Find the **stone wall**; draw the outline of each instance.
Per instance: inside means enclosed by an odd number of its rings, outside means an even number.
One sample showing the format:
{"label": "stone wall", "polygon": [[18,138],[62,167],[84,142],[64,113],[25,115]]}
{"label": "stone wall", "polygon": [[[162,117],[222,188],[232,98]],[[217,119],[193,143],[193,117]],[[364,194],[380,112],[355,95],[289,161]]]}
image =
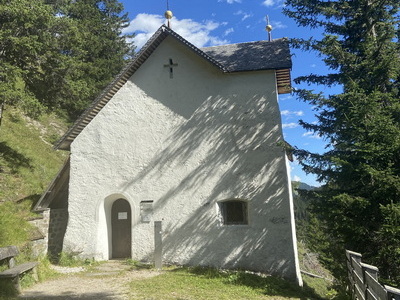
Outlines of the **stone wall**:
{"label": "stone wall", "polygon": [[32,252],[35,257],[43,256],[49,254],[52,258],[56,258],[62,250],[63,245],[63,241],[66,229],[68,220],[68,211],[67,207],[62,209],[51,209],[45,210],[38,212],[38,217],[34,219],[30,220],[30,222],[35,228],[31,237],[31,242]]}
{"label": "stone wall", "polygon": [[64,237],[68,221],[68,211],[67,207],[62,209],[51,209],[50,214],[49,222],[48,239],[48,252],[51,257],[57,257],[62,250]]}
{"label": "stone wall", "polygon": [[36,257],[47,254],[48,244],[48,234],[50,210],[45,210],[38,213],[38,217],[29,221],[36,229],[32,237],[31,236],[32,241],[31,242],[33,254]]}

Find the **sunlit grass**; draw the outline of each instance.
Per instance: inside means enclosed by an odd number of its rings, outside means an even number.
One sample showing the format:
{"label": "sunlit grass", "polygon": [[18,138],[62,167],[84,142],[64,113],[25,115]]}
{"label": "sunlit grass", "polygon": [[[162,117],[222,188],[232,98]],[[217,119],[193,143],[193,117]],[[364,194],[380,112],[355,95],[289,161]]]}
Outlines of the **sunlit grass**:
{"label": "sunlit grass", "polygon": [[133,281],[130,286],[131,290],[131,299],[158,299],[162,300],[175,299],[193,299],[200,300],[219,299],[223,300],[240,299],[304,299],[319,298],[309,288],[300,288],[294,284],[273,276],[264,276],[242,271],[223,271],[211,268],[205,268],[197,267],[193,268],[181,267],[174,268],[165,270],[161,275],[151,278]]}
{"label": "sunlit grass", "polygon": [[67,154],[59,151],[54,151],[51,144],[56,138],[56,134],[54,128],[57,119],[48,117],[43,120],[44,124],[36,121],[30,120],[23,116],[21,112],[10,107],[5,112],[0,129],[0,202],[9,200],[16,201],[24,198],[28,198],[33,201],[37,199],[57,173],[63,162]]}
{"label": "sunlit grass", "polygon": [[[47,186],[57,173],[67,154],[62,152],[55,152],[50,143],[57,139],[65,126],[64,122],[51,115],[43,116],[41,120],[37,121],[27,118],[17,109],[7,105],[0,128],[0,247],[13,245],[18,246],[20,253],[16,258],[18,264],[27,261],[39,260],[32,256],[32,250],[29,243],[33,228],[28,221],[35,216],[31,211],[32,206],[39,198]],[[9,299],[15,291],[10,281],[2,280],[0,284],[0,299]],[[37,268],[39,277],[42,281],[52,275],[46,258],[42,258]],[[35,283],[30,271],[20,277],[22,288]],[[0,269],[5,267],[0,265]]]}

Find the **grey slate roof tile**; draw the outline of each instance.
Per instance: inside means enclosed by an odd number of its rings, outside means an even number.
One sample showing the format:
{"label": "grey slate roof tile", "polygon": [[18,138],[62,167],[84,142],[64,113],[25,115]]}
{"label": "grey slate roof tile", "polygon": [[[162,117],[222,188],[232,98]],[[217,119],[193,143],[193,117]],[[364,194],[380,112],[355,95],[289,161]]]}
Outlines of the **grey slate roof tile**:
{"label": "grey slate roof tile", "polygon": [[243,43],[209,47],[201,48],[201,50],[221,64],[229,72],[252,71],[274,69],[283,69],[292,67],[291,57],[287,39],[282,38],[271,41],[260,41]]}

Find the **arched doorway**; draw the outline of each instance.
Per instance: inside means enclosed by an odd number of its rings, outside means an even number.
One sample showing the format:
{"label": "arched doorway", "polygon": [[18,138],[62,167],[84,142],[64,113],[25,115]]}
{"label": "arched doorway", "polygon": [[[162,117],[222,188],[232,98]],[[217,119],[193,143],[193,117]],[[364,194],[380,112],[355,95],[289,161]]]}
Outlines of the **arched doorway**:
{"label": "arched doorway", "polygon": [[131,258],[131,209],[130,205],[128,201],[124,199],[117,199],[112,205],[111,214],[112,236],[112,258]]}

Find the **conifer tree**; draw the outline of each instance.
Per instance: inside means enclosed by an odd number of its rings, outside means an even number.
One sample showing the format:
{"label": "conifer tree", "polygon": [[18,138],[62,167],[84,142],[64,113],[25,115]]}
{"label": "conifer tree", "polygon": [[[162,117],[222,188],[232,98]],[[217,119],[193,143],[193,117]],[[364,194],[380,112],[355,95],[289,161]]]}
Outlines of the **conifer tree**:
{"label": "conifer tree", "polygon": [[315,107],[318,124],[313,124],[300,121],[304,128],[313,132],[324,138],[327,144],[326,153],[319,154],[300,149],[295,149],[295,154],[306,172],[315,174],[324,187],[314,193],[313,210],[318,220],[325,240],[315,244],[320,251],[324,251],[325,259],[338,276],[342,265],[336,264],[337,261],[343,262],[345,248],[362,253],[366,261],[379,267],[382,277],[391,282],[400,282],[400,83],[399,0],[286,0],[285,14],[294,19],[298,25],[313,29],[318,28],[324,31],[322,38],[296,39],[292,41],[293,46],[306,50],[316,51],[330,69],[332,73],[322,75],[312,74],[299,77],[294,81],[327,86],[339,85],[343,92],[339,94],[327,95],[304,89],[295,91],[298,97]]}
{"label": "conifer tree", "polygon": [[42,66],[46,64],[46,58],[49,54],[49,50],[51,46],[55,42],[50,32],[53,25],[53,16],[52,9],[40,1],[18,0],[20,1],[10,0],[11,1],[0,0],[0,122],[3,109],[6,104],[15,105],[19,105],[35,114],[41,110],[42,106],[39,101],[27,86],[27,82],[42,72]]}
{"label": "conifer tree", "polygon": [[46,110],[64,110],[74,120],[91,102],[95,97],[120,71],[127,62],[133,56],[134,46],[127,41],[127,36],[122,34],[122,30],[128,25],[128,17],[123,12],[123,5],[117,0],[0,0],[0,123],[3,109],[5,104],[18,105],[31,115],[35,116]]}
{"label": "conifer tree", "polygon": [[[117,0],[59,0],[53,1],[54,13],[57,17],[57,25],[53,30],[57,38],[56,46],[60,55],[56,57],[55,66],[50,63],[45,71],[47,75],[43,82],[34,82],[31,88],[37,87],[37,94],[51,106],[59,107],[66,110],[71,118],[75,119],[94,99],[97,94],[120,72],[122,68],[133,55],[135,47],[126,40],[130,36],[122,35],[122,31],[129,23],[128,15],[123,13],[123,5]],[[42,88],[43,84],[47,88]]]}

